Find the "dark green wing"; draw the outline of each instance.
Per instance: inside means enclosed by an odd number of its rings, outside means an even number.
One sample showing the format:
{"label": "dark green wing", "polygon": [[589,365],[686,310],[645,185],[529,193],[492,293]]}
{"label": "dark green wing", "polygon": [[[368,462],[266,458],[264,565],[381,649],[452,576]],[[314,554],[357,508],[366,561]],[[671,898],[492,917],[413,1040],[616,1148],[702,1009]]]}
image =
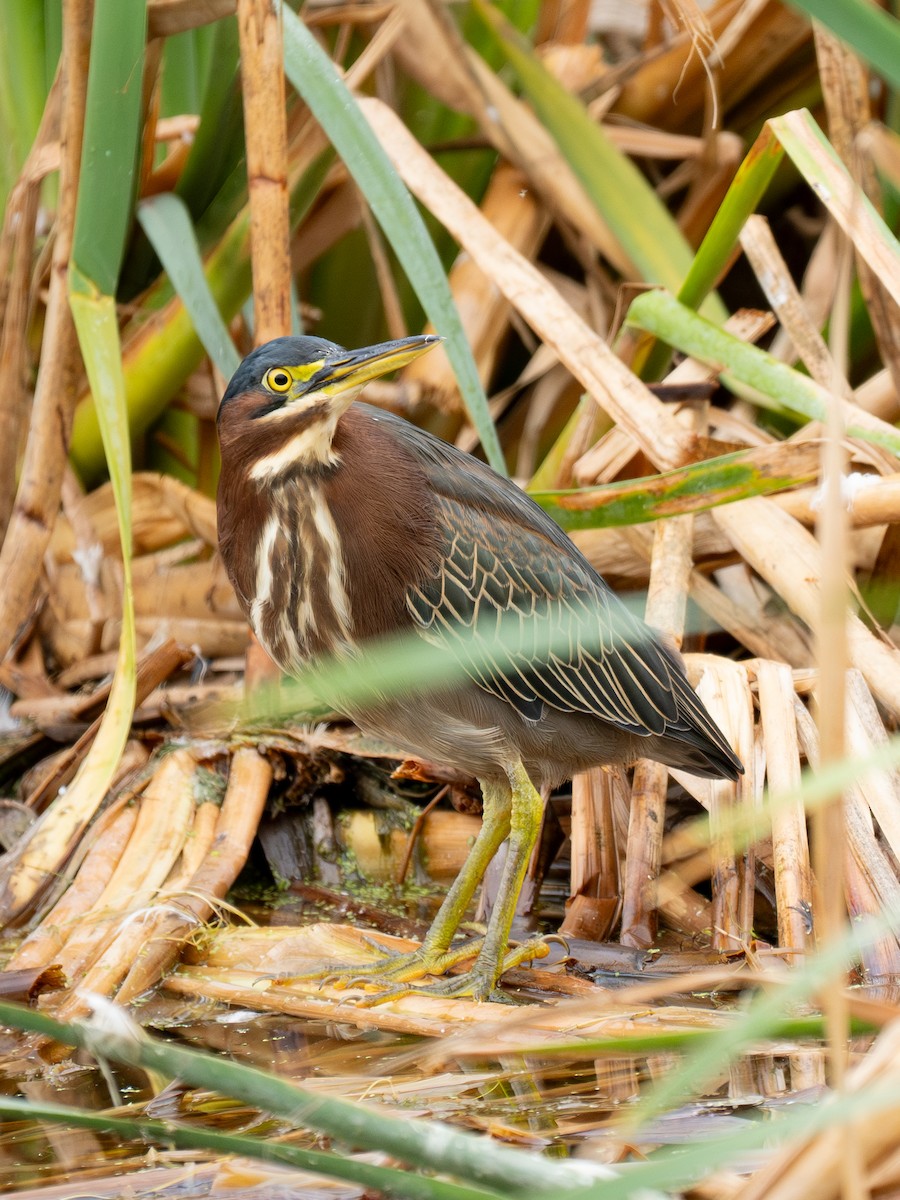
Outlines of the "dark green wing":
{"label": "dark green wing", "polygon": [[539,720],[545,707],[592,715],[619,729],[637,734],[704,735],[731,757],[731,751],[686,680],[680,663],[650,628],[630,613],[556,524],[516,486],[476,460],[392,415],[369,410],[375,420],[385,423],[422,468],[435,503],[435,515],[443,540],[444,558],[440,574],[410,591],[407,602],[425,638],[450,646],[476,684],[515,706],[526,719]]}

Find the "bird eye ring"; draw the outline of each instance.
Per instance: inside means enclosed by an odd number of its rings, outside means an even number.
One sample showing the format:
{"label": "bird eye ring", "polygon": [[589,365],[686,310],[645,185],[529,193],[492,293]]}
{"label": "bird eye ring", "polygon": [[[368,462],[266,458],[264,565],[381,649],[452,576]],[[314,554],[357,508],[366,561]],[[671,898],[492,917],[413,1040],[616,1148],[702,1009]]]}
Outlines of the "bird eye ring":
{"label": "bird eye ring", "polygon": [[281,368],[271,368],[266,374],[263,381],[267,388],[274,392],[281,393],[288,391],[291,385],[292,380],[290,374],[285,370]]}

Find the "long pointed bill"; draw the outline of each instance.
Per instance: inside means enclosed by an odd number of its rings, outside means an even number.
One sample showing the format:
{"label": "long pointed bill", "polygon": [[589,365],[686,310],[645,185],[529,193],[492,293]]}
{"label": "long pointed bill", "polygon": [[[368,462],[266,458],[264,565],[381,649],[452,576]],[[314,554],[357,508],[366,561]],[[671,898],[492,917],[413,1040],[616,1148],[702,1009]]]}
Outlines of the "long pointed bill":
{"label": "long pointed bill", "polygon": [[428,334],[405,338],[347,352],[345,356],[331,360],[308,381],[305,391],[335,395],[350,389],[356,390],[371,380],[402,367],[438,345],[443,339],[436,335]]}

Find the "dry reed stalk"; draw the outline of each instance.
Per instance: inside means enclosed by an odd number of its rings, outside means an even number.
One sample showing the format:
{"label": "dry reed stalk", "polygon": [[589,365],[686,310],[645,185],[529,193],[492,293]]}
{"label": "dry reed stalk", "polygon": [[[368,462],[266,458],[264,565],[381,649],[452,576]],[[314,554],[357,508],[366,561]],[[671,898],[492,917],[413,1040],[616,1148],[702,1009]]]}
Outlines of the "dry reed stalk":
{"label": "dry reed stalk", "polygon": [[209,854],[213,852],[221,810],[220,805],[216,801],[208,800],[198,804],[194,812],[191,826],[186,836],[180,858],[162,887],[160,895],[167,898],[191,886],[191,881],[201,868]]}
{"label": "dry reed stalk", "polygon": [[[772,815],[773,852],[779,944],[791,961],[798,961],[812,947],[813,913],[813,884],[810,865],[805,812],[798,794],[796,800],[791,806],[779,805]],[[761,660],[756,666],[762,728],[766,754],[768,786],[774,796],[784,793],[798,793],[801,776],[799,744],[794,713],[794,685],[790,669],[784,664]]]}
{"label": "dry reed stalk", "polygon": [[[483,384],[487,386],[492,378],[498,353],[508,333],[509,302],[498,292],[493,282],[468,255],[461,254],[449,272],[449,283]],[[527,178],[513,167],[502,163],[495,169],[481,205],[482,214],[498,232],[526,258],[532,260],[538,252],[550,223],[550,216],[529,191]],[[459,411],[458,386],[447,356],[441,347],[433,353],[415,360],[404,369],[401,378],[405,384],[412,383],[425,386],[439,407]]]}
{"label": "dry reed stalk", "polygon": [[[828,221],[813,247],[802,277],[800,292],[805,313],[816,330],[826,327],[833,297],[833,283],[837,268],[839,230],[833,221]],[[773,357],[790,365],[796,363],[798,356],[793,341],[786,330],[779,328],[769,347],[769,352]],[[875,414],[884,418],[885,414],[870,408]],[[856,398],[859,402],[858,392]]]}
{"label": "dry reed stalk", "polygon": [[619,911],[619,875],[610,781],[611,773],[600,767],[574,776],[572,784],[570,895],[566,902],[566,914],[559,931],[564,936],[579,937],[596,941],[603,941],[612,929]]}
{"label": "dry reed stalk", "polygon": [[50,965],[77,922],[81,921],[85,913],[93,910],[110,879],[132,834],[138,811],[136,806],[130,806],[122,809],[91,845],[73,882],[55,906],[45,915],[40,924],[15,951],[5,969],[43,968]]}
{"label": "dry reed stalk", "polygon": [[745,599],[738,602],[722,588],[695,569],[691,574],[690,593],[700,608],[741,644],[760,658],[778,659],[796,668],[806,664],[810,661],[810,650],[805,640],[790,618],[771,613],[766,606],[766,596],[748,580],[749,586],[743,589]]}
{"label": "dry reed stalk", "polygon": [[[94,712],[100,713],[74,744],[59,755],[54,772],[48,774],[27,798],[29,807],[40,809],[48,799],[53,801],[44,816],[37,845],[23,846],[21,854],[13,853],[3,865],[9,876],[9,887],[14,893],[17,889],[15,875],[22,865],[31,871],[56,869],[97,809],[104,796],[89,797],[83,807],[76,811],[57,795],[60,786],[68,781],[96,734],[112,684],[104,683],[89,697],[76,698],[73,715],[87,718]],[[141,658],[137,666],[136,698],[140,704],[158,685],[194,655],[168,640]],[[65,705],[61,697],[60,717],[65,720]]]}
{"label": "dry reed stalk", "polygon": [[[216,546],[216,521],[214,501],[175,479],[148,472],[137,472],[132,477],[133,551],[136,558],[179,543],[192,536],[211,546]],[[81,498],[79,518],[89,524],[104,556],[120,556],[120,546],[112,488],[108,482]],[[65,514],[55,525],[49,551],[58,564],[70,562],[78,540]]]}
{"label": "dry reed stalk", "polygon": [[[750,939],[752,927],[752,898],[755,884],[753,852],[749,849],[739,855],[735,852],[729,827],[729,813],[739,799],[746,804],[757,803],[762,783],[756,779],[753,745],[753,718],[747,674],[743,666],[706,655],[704,673],[696,686],[698,693],[744,764],[746,773],[738,784],[723,780],[695,781],[693,791],[697,795],[699,782],[708,796],[710,818],[713,897],[713,947],[722,950],[739,950]],[[680,780],[686,773],[673,772]]]}
{"label": "dry reed stalk", "polygon": [[[649,582],[650,538],[641,553],[637,553],[631,543],[641,527],[633,527],[627,531],[617,526],[572,532],[572,540],[606,579],[646,588]],[[738,557],[726,536],[719,530],[707,511],[695,515],[695,538],[692,552],[695,563],[708,568],[725,566],[728,562],[738,562]]]}
{"label": "dry reed stalk", "polygon": [[0,541],[5,534],[15,498],[17,458],[28,407],[25,378],[28,361],[26,335],[30,296],[30,282],[34,236],[40,196],[40,183],[33,183],[17,195],[10,195],[6,218],[17,222],[12,269],[9,276],[8,299],[3,312],[2,337],[0,341],[0,374],[4,380],[4,402],[0,409]]}
{"label": "dry reed stalk", "polygon": [[[254,339],[256,346],[291,332],[291,271],[287,136],[281,16],[277,0],[237,0],[247,164],[254,308]],[[254,637],[250,636],[244,680],[249,691],[265,680],[276,681],[279,676],[276,668]]]}
{"label": "dry reed stalk", "polygon": [[[777,1153],[773,1159],[753,1175],[737,1195],[737,1200],[823,1200],[834,1200],[848,1194],[843,1189],[843,1157],[846,1152],[845,1137],[835,1136],[835,1130],[829,1129],[797,1145],[795,1141]],[[866,1056],[848,1072],[845,1091],[849,1094],[862,1094],[871,1088],[900,1090],[900,1029],[895,1023],[881,1033]],[[841,1128],[857,1145],[858,1159],[866,1169],[894,1151],[900,1138],[900,1105],[881,1109],[875,1120],[870,1116],[854,1121],[850,1120]],[[861,1186],[866,1186],[862,1176],[858,1181]]]}
{"label": "dry reed stalk", "polygon": [[663,895],[657,887],[657,909],[664,919],[666,926],[679,933],[691,938],[702,939],[702,945],[708,942],[713,922],[712,905],[706,897],[683,883],[677,892],[668,888]]}
{"label": "dry reed stalk", "polygon": [[809,314],[772,234],[767,219],[754,213],[747,220],[740,235],[741,245],[773,310],[811,376],[822,386],[829,389],[836,388],[845,400],[853,404],[853,393],[847,380],[840,375],[825,341]]}
{"label": "dry reed stalk", "polygon": [[[378,814],[371,810],[343,812],[339,828],[341,841],[353,856],[359,869],[366,878],[376,881],[388,881],[396,878],[398,864],[404,857],[407,846],[407,835],[402,829],[395,829],[386,835],[379,827]],[[418,842],[424,855],[428,876],[436,882],[452,881],[463,864],[480,827],[480,818],[463,813],[437,810],[428,814],[423,823]]]}
{"label": "dry reed stalk", "polygon": [[581,487],[612,481],[623,472],[639,453],[632,437],[619,426],[615,425],[604,433],[585,452],[582,445],[586,436],[592,436],[595,416],[602,417],[594,406],[586,410],[584,422],[580,420],[573,431],[566,454],[561,462],[555,486],[560,487],[568,486],[570,475],[572,484]]}
{"label": "dry reed stalk", "polygon": [[[471,1019],[476,1006],[465,1000],[446,1000],[433,997],[411,997],[382,1003],[373,1008],[361,1008],[344,992],[315,985],[307,992],[287,987],[254,971],[192,967],[183,967],[163,981],[166,991],[194,998],[216,1000],[238,1007],[329,1022],[342,1022],[361,1029],[381,1030],[422,1037],[441,1037],[452,1027]],[[496,1009],[498,1018],[507,1006],[486,1002],[476,1007]]]}
{"label": "dry reed stalk", "polygon": [[[638,452],[635,440],[621,425],[616,425],[595,444],[597,433],[597,415],[588,408],[579,420],[570,440],[570,444],[561,464],[556,486],[567,486],[569,481],[567,468],[571,462],[571,477],[580,487],[614,478]],[[745,341],[756,342],[771,326],[771,317],[768,313],[742,309],[731,315],[724,325],[726,331]],[[716,377],[715,369],[687,358],[675,367],[665,378],[664,384],[690,385],[708,382]]]}
{"label": "dry reed stalk", "polygon": [[[101,718],[97,717],[76,743],[58,756],[54,772],[43,779],[38,788],[28,799],[29,806],[38,807],[56,790],[58,794],[15,846],[0,859],[0,921],[4,924],[18,917],[34,905],[70,854],[103,800],[104,795],[83,791],[77,799],[57,790],[74,776],[78,763],[96,734]],[[173,659],[179,663],[192,656],[167,642],[138,663],[137,694],[142,699],[171,672]]]}
{"label": "dry reed stalk", "polygon": [[447,17],[442,18],[439,7],[402,0],[402,10],[406,23],[404,37],[394,51],[405,72],[451,108],[469,113],[477,122],[483,135],[494,145],[502,158],[518,167],[546,205],[580,233],[626,278],[636,278],[635,269],[587,196],[581,183],[551,136],[527,105],[517,99],[501,80],[470,47],[465,45]]}
{"label": "dry reed stalk", "polygon": [[[135,951],[144,939],[139,910],[152,901],[180,854],[193,817],[195,760],[187,751],[178,749],[163,758],[140,801],[138,815],[129,842],[105,888],[92,908],[84,913],[79,927],[69,936],[57,957],[72,985],[82,985],[86,974],[107,950],[123,925],[129,926],[135,937]],[[100,963],[97,982],[102,971],[116,964]]]}
{"label": "dry reed stalk", "polygon": [[253,270],[254,334],[257,345],[291,332],[290,295],[291,268],[289,252],[290,230],[288,207],[287,146],[283,52],[279,6],[272,0],[237,0],[250,214],[250,236]]}
{"label": "dry reed stalk", "polygon": [[653,944],[657,931],[657,905],[656,886],[660,867],[668,772],[664,765],[642,758],[635,767],[632,789],[632,806],[626,850],[622,902],[622,924],[620,939],[624,945],[646,948]]}
{"label": "dry reed stalk", "polygon": [[[892,911],[900,902],[896,869],[875,837],[871,814],[864,789],[866,781],[862,779],[845,792],[843,811],[844,823],[841,831],[847,907],[851,917],[880,913],[884,909]],[[890,934],[874,946],[864,950],[863,959],[866,974],[876,980],[895,970],[898,952],[896,939]],[[817,770],[820,764],[819,735],[812,717],[797,697],[795,701],[795,714],[801,747],[811,766]]]}
{"label": "dry reed stalk", "polygon": [[[652,945],[657,931],[656,881],[660,870],[668,773],[665,765],[642,758],[635,767],[623,882],[621,940],[626,945],[645,947]],[[692,567],[693,517],[686,515],[657,523],[655,531],[645,618],[649,625],[663,632],[679,649],[683,639],[688,587]],[[705,411],[686,410],[680,416],[681,422],[699,435],[705,428]]]}
{"label": "dry reed stalk", "polygon": [[873,413],[886,421],[895,422],[900,414],[900,398],[890,373],[885,367],[858,387],[855,392],[856,403],[862,408]]}
{"label": "dry reed stalk", "polygon": [[265,806],[272,777],[272,765],[251,746],[237,749],[232,758],[227,789],[214,828],[214,835],[207,851],[202,856],[189,842],[185,843],[179,877],[166,883],[157,902],[158,911],[148,919],[144,947],[139,955],[124,963],[123,980],[116,999],[123,1004],[131,1001],[155,984],[177,959],[184,945],[214,913],[217,901],[223,899],[245,863]]}
{"label": "dry reed stalk", "polygon": [[[619,1007],[597,1014],[597,1001],[603,999],[602,989],[594,989],[593,1013],[585,1013],[585,1000],[530,1009],[527,1025],[517,1020],[507,1005],[455,1000],[419,994],[384,1001],[373,1007],[360,1007],[348,990],[285,976],[282,967],[287,964],[300,972],[324,961],[371,963],[373,941],[400,952],[417,944],[370,931],[358,931],[355,953],[347,927],[328,926],[327,940],[315,936],[316,926],[303,928],[263,931],[282,935],[266,939],[267,948],[259,955],[239,952],[243,966],[184,966],[164,980],[166,990],[185,995],[215,999],[237,1006],[331,1021],[343,1021],[361,1028],[375,1028],[444,1039],[452,1029],[469,1027],[471,1034],[442,1044],[438,1052],[441,1056],[471,1053],[491,1056],[525,1052],[535,1041],[572,1040],[576,1037],[619,1037],[668,1030],[721,1029],[731,1019],[724,1013],[672,1005],[656,1009]],[[309,929],[319,957],[309,957],[297,949]],[[231,931],[228,937],[243,941],[241,931]]]}
{"label": "dry reed stalk", "polygon": [[[799,793],[801,777],[799,741],[794,713],[795,694],[792,673],[786,665],[762,660],[755,665],[769,790],[776,797],[781,793],[794,793],[797,797],[793,805],[777,805],[772,815],[772,846],[779,947],[794,964],[814,945],[814,887],[810,864],[805,811]],[[791,1085],[794,1090],[825,1084],[821,1054],[802,1051],[790,1056]]]}
{"label": "dry reed stalk", "polygon": [[[59,694],[18,702],[11,707],[12,714],[30,719],[49,727],[56,723],[78,720],[86,721],[103,712],[111,686],[107,680],[89,694],[82,693],[73,695]],[[138,668],[141,698],[143,699],[162,682],[193,657],[192,653],[184,650],[169,639],[143,657]],[[40,790],[42,794],[29,793],[28,803],[34,808],[49,792],[56,781],[56,774],[61,774],[61,769],[54,774],[48,774]],[[71,751],[63,751],[60,763],[68,763]]]}
{"label": "dry reed stalk", "polygon": [[[848,702],[846,730],[850,755],[863,759],[888,742],[888,735],[868,687],[858,671],[849,671],[847,677],[847,698]],[[900,863],[900,773],[895,768],[868,772],[857,782],[895,860]]]}
{"label": "dry reed stalk", "polygon": [[[85,834],[80,837],[64,867],[55,873],[41,894],[41,905],[39,911],[32,920],[32,924],[57,903],[81,868],[85,856],[97,837],[103,837],[108,824],[113,821],[120,810],[134,801],[150,780],[141,774],[149,759],[149,752],[138,742],[131,738],[127,743],[121,756],[108,791],[110,800],[107,806]],[[55,768],[53,764],[55,756],[51,756],[51,765],[46,774]],[[41,777],[40,772],[35,781],[39,785]]]}
{"label": "dry reed stalk", "polygon": [[[797,615],[811,627],[817,623],[823,562],[821,549],[811,534],[768,499],[752,498],[713,510],[713,518],[750,565],[767,581]],[[871,633],[859,618],[851,613],[846,619],[851,663],[860,670],[875,695],[893,715],[900,716],[900,652],[886,645]]]}
{"label": "dry reed stalk", "polygon": [[388,338],[398,340],[407,336],[409,332],[391,262],[381,230],[362,194],[360,194],[360,215],[375,275],[377,290],[380,297]]}
{"label": "dry reed stalk", "polygon": [[[204,658],[229,658],[238,656],[246,650],[250,634],[249,629],[245,622],[222,619],[175,618],[165,620],[165,633],[180,646],[195,647]],[[160,633],[160,622],[158,617],[139,617],[135,623],[139,644],[144,645],[151,642]],[[119,634],[118,623],[111,620],[105,627],[102,645],[104,649],[116,646]]]}
{"label": "dry reed stalk", "polygon": [[80,359],[68,300],[67,275],[73,234],[84,118],[92,7],[89,0],[74,0],[64,7],[62,33],[61,153],[58,208],[53,246],[49,292],[45,316],[41,361],[31,413],[30,427],[16,497],[0,553],[0,577],[5,582],[0,598],[0,659],[4,659],[33,602],[43,559],[57,514],[67,457]]}
{"label": "dry reed stalk", "polygon": [[[735,5],[727,0],[719,0],[706,11],[706,18],[722,60],[718,81],[722,105],[729,105],[758,85],[765,86],[765,79],[778,71],[778,64],[784,64],[810,36],[808,20],[780,5],[744,3]],[[652,56],[636,70],[629,71],[614,110],[638,123],[683,128],[690,124],[705,105],[708,82],[701,55],[696,54],[690,33],[679,32],[660,53]],[[782,65],[781,77],[784,87],[789,85]],[[677,92],[679,104],[673,105],[670,98]]]}
{"label": "dry reed stalk", "polygon": [[[813,29],[823,98],[828,118],[829,140],[868,199],[883,213],[881,187],[873,159],[865,153],[861,137],[873,122],[869,74],[860,59],[843,43],[820,24],[814,22]],[[893,377],[895,387],[900,387],[900,329],[897,294],[889,292],[886,283],[861,255],[857,253],[856,268],[858,282],[877,341],[882,361]]]}
{"label": "dry reed stalk", "polygon": [[148,0],[147,8],[148,16],[148,36],[152,38],[166,37],[185,32],[223,17],[231,16],[235,10],[236,0],[202,0],[202,4],[194,0]]}
{"label": "dry reed stalk", "polygon": [[142,616],[156,616],[161,620],[167,616],[188,617],[200,619],[217,617],[235,620],[244,620],[220,558],[213,558],[197,562],[168,564],[163,555],[154,555],[133,561],[135,612]]}
{"label": "dry reed stalk", "polygon": [[789,133],[797,148],[814,160],[819,178],[816,191],[819,198],[853,246],[858,258],[877,276],[887,293],[895,302],[900,303],[900,281],[897,277],[896,254],[890,240],[882,237],[871,207],[862,203],[861,190],[852,177],[822,146],[805,110],[797,109],[775,119],[779,127]]}
{"label": "dry reed stalk", "polygon": [[[864,916],[880,917],[884,910],[874,883],[874,876],[878,874],[879,850],[866,808],[850,793],[845,799],[845,823],[849,834],[850,850],[845,857],[843,866],[846,907],[854,920]],[[860,952],[861,974],[868,986],[892,986],[897,977],[900,960],[896,939],[887,937],[872,945],[867,946]],[[871,859],[868,851],[875,851]]]}
{"label": "dry reed stalk", "polygon": [[[887,524],[900,524],[900,472],[883,477],[873,474],[851,476],[856,481],[862,481],[862,485],[846,495],[844,499],[851,528],[858,529]],[[805,526],[812,527],[819,518],[821,495],[819,488],[803,488],[792,492],[783,493],[773,498],[776,504]]]}
{"label": "dry reed stalk", "polygon": [[562,299],[535,268],[498,236],[474,205],[412,137],[393,112],[376,99],[359,100],[363,112],[400,175],[423,204],[443,224],[491,277],[516,310],[553,350],[593,397],[630,433],[657,468],[674,466],[694,457],[697,439],[677,423],[667,410],[623,364],[608,346]]}

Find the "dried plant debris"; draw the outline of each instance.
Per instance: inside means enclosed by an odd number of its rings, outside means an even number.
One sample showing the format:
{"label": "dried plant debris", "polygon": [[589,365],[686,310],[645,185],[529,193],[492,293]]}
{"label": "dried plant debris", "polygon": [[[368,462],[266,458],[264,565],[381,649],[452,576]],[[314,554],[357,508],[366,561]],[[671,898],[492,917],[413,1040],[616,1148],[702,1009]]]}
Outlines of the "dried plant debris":
{"label": "dried plant debris", "polygon": [[[685,1174],[646,1176],[645,1193],[727,1199],[892,1195],[898,1190],[895,995],[900,971],[900,432],[900,263],[890,202],[900,183],[891,99],[893,16],[871,37],[857,11],[844,34],[777,0],[531,6],[488,5],[286,5],[280,26],[268,4],[149,0],[129,164],[104,182],[102,211],[89,211],[91,156],[81,157],[89,69],[109,78],[87,3],[74,0],[58,30],[0,18],[10,62],[27,63],[12,108],[0,96],[0,367],[0,912],[4,957],[0,992],[39,1013],[81,1020],[100,996],[181,1037],[305,1080],[311,1088],[443,1118],[526,1148],[649,1169],[660,1146],[690,1155],[731,1138],[733,1149]],[[255,646],[217,551],[215,417],[226,379],[255,343],[301,326],[352,347],[420,332],[430,317],[446,343],[364,398],[512,471],[613,588],[682,652],[691,682],[747,769],[739,782],[710,782],[650,761],[584,773],[549,798],[512,933],[536,957],[515,964],[491,1003],[384,992],[349,973],[418,945],[480,828],[481,796],[474,780],[361,735],[309,689],[300,711]],[[119,1194],[123,1168],[153,1194],[355,1196],[370,1190],[214,1152],[157,1147],[16,1117],[0,1124],[0,1190],[51,1197],[87,1180],[92,1195]],[[136,1067],[101,1074],[40,1037],[2,1033],[7,1090],[133,1117],[154,1090]],[[106,316],[122,363],[119,457],[108,448],[88,372],[98,345],[75,338],[66,280],[81,287],[76,242],[102,255],[117,210],[125,222],[110,262]],[[316,1148],[316,1136],[248,1107],[169,1085],[148,1115]],[[495,862],[465,917],[462,940],[476,948],[504,868]],[[758,1116],[795,1119],[797,1132],[764,1148]],[[848,1115],[832,1128],[822,1099],[834,1084]],[[134,462],[125,488],[117,470],[130,440]]]}

